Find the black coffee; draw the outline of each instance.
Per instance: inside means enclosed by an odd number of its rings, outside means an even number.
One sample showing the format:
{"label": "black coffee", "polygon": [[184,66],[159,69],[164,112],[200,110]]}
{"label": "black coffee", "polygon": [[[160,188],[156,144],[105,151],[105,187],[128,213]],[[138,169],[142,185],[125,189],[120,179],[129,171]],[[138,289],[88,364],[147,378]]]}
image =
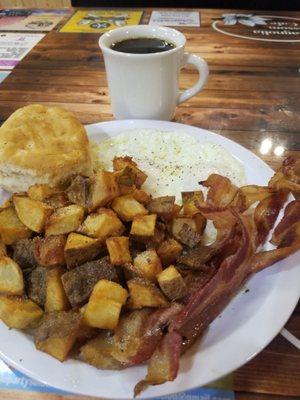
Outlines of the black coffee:
{"label": "black coffee", "polygon": [[162,39],[156,38],[134,38],[132,39],[128,39],[118,42],[112,44],[110,49],[120,52],[126,53],[141,54],[145,54],[162,52],[170,50],[176,47],[174,44]]}

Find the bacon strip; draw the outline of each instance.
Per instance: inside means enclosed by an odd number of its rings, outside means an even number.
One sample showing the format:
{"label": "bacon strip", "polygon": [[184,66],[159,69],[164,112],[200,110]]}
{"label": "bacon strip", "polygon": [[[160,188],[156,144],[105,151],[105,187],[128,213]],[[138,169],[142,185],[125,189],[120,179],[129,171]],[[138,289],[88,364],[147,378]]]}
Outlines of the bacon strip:
{"label": "bacon strip", "polygon": [[207,196],[207,204],[214,207],[226,207],[231,203],[235,196],[238,190],[236,186],[231,183],[230,179],[220,175],[216,174],[211,174],[205,181],[199,182],[204,186],[209,188]]}
{"label": "bacon strip", "polygon": [[[273,244],[281,247],[285,247],[292,243],[297,236],[297,228],[300,227],[300,201],[294,201],[291,202],[286,206],[282,220],[279,223],[274,230],[271,242]],[[300,235],[300,229],[299,231],[298,238]]]}
{"label": "bacon strip", "polygon": [[168,332],[163,338],[150,359],[148,365],[148,372],[145,379],[141,381],[135,386],[134,393],[135,397],[143,390],[149,385],[155,385],[164,383],[168,381],[172,381],[176,378],[178,371],[182,345],[182,339],[181,335],[174,331],[172,332]]}
{"label": "bacon strip", "polygon": [[248,185],[241,187],[238,191],[233,201],[230,205],[236,207],[240,212],[244,212],[246,210],[252,205],[257,202],[263,200],[267,197],[272,193],[272,189],[268,187],[264,187],[256,185]]}
{"label": "bacon strip", "polygon": [[300,159],[292,156],[286,158],[283,162],[280,168],[271,179],[268,184],[269,187],[278,190],[284,190],[293,192],[296,196],[300,194]]}
{"label": "bacon strip", "polygon": [[265,241],[270,231],[273,227],[280,211],[286,201],[287,197],[287,193],[282,191],[276,192],[269,196],[263,199],[257,206],[254,213],[254,220],[256,224],[258,233],[257,240],[257,245],[262,245]]}
{"label": "bacon strip", "polygon": [[188,303],[184,308],[173,320],[170,326],[170,329],[177,331],[190,341],[192,341],[204,331],[223,309],[238,291],[241,285],[248,276],[251,270],[249,263],[253,256],[255,251],[255,247],[253,243],[253,225],[248,217],[242,216],[231,210],[236,219],[241,231],[241,244],[235,254],[228,257],[224,260],[216,273],[212,278],[200,291],[193,294]]}
{"label": "bacon strip", "polygon": [[251,271],[254,273],[258,272],[264,269],[294,253],[299,250],[300,250],[300,242],[297,243],[291,246],[281,248],[268,251],[266,251],[255,254],[251,263]]}
{"label": "bacon strip", "polygon": [[146,362],[152,355],[161,339],[163,333],[163,329],[168,326],[171,319],[177,314],[178,314],[183,307],[180,303],[173,303],[170,307],[164,309],[160,309],[152,313],[149,317],[142,334],[142,338],[136,352],[127,362],[126,366],[130,366],[140,364]]}

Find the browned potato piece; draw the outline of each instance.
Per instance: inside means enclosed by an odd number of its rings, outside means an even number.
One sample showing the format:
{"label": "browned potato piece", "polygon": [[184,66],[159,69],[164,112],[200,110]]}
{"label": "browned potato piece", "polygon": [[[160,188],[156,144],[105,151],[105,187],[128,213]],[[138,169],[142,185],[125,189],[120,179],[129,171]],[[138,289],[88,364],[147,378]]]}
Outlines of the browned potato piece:
{"label": "browned potato piece", "polygon": [[5,256],[7,255],[6,246],[3,242],[0,242],[0,257]]}
{"label": "browned potato piece", "polygon": [[154,236],[156,223],[157,215],[153,214],[151,215],[138,216],[133,219],[133,220],[131,228],[130,235],[137,239],[139,238],[143,239],[147,238],[152,237]]}
{"label": "browned potato piece", "polygon": [[46,198],[44,201],[46,203],[54,209],[56,209],[68,206],[70,205],[70,202],[66,193],[64,192],[57,192],[59,193],[55,193]]}
{"label": "browned potato piece", "polygon": [[29,197],[34,200],[43,201],[48,197],[55,193],[56,193],[60,190],[59,189],[50,187],[46,184],[35,184],[29,188],[27,192]]}
{"label": "browned potato piece", "polygon": [[37,349],[47,353],[61,361],[64,361],[67,357],[75,342],[79,331],[82,316],[79,312],[71,311],[56,311],[45,314],[36,332],[35,343]]}
{"label": "browned potato piece", "polygon": [[93,211],[99,207],[102,207],[106,205],[116,197],[119,195],[119,188],[115,177],[113,173],[105,171],[100,171],[91,178],[90,193],[89,192],[88,207],[89,211]]}
{"label": "browned potato piece", "polygon": [[158,282],[161,289],[168,299],[172,300],[181,299],[186,293],[187,289],[183,278],[174,266],[170,266],[167,268],[158,275]]}
{"label": "browned potato piece", "polygon": [[145,181],[147,179],[147,175],[138,168],[136,163],[133,161],[131,157],[115,157],[113,161],[113,165],[114,171],[118,171],[122,170],[127,167],[128,167],[132,170],[135,175],[135,183],[134,181],[135,186],[139,188]]}
{"label": "browned potato piece", "polygon": [[129,303],[130,308],[139,309],[145,307],[164,307],[168,305],[168,302],[160,291],[154,284],[147,280],[142,278],[135,278],[127,282],[129,290],[130,296],[130,305]]}
{"label": "browned potato piece", "polygon": [[128,363],[132,358],[139,350],[142,344],[145,339],[144,333],[144,329],[146,325],[152,310],[148,308],[144,309],[131,311],[122,316],[121,317],[118,325],[115,330],[114,341],[114,347],[111,353],[114,358],[123,363]]}
{"label": "browned potato piece", "polygon": [[182,243],[190,247],[193,247],[199,243],[200,243],[201,239],[201,235],[197,230],[197,225],[195,220],[191,218],[176,218],[173,220],[172,227],[172,233],[174,237]]}
{"label": "browned potato piece", "polygon": [[100,239],[103,243],[108,237],[121,235],[125,230],[124,226],[120,220],[112,210],[101,208],[96,213],[88,215],[84,221],[82,225],[77,231],[81,233],[91,237]]}
{"label": "browned potato piece", "polygon": [[148,212],[144,206],[136,200],[135,199],[132,195],[124,195],[126,196],[121,196],[114,199],[112,203],[112,207],[113,209],[123,221],[132,221],[135,217],[144,215],[148,214]]}
{"label": "browned potato piece", "polygon": [[193,192],[182,192],[183,211],[185,216],[194,216],[194,215],[199,213],[199,211],[198,207],[203,203],[204,203],[204,196],[202,191],[195,191]]}
{"label": "browned potato piece", "polygon": [[106,280],[100,280],[94,287],[88,303],[84,313],[83,319],[84,323],[90,326],[103,329],[114,329],[118,324],[120,313],[122,307],[125,303],[128,296],[127,290],[117,283]]}
{"label": "browned potato piece", "polygon": [[139,202],[145,205],[146,205],[150,202],[151,198],[151,196],[143,190],[141,189],[135,188],[132,194],[135,199]]}
{"label": "browned potato piece", "polygon": [[77,233],[71,232],[68,236],[66,244],[64,249],[65,259],[68,267],[71,268],[92,260],[100,254],[103,249],[103,247],[98,239],[94,239]]}
{"label": "browned potato piece", "polygon": [[81,347],[80,352],[79,358],[83,361],[97,368],[102,369],[115,370],[119,370],[124,368],[121,363],[114,358],[111,353],[114,348],[114,341],[113,337],[110,333],[106,332],[101,332],[97,337],[92,339],[85,344]]}
{"label": "browned potato piece", "polygon": [[21,239],[14,243],[13,248],[13,255],[12,257],[19,265],[23,270],[27,269],[29,270],[34,268],[38,266],[38,264],[34,256],[33,247],[33,239]]}
{"label": "browned potato piece", "polygon": [[164,267],[165,266],[169,265],[176,261],[177,257],[182,253],[183,248],[181,244],[174,239],[168,239],[164,241],[163,241],[157,250],[157,253]]}
{"label": "browned potato piece", "polygon": [[57,267],[52,269],[47,273],[46,286],[46,291],[45,310],[46,312],[57,311],[64,311],[70,308],[70,306],[62,284],[61,277],[65,270],[61,267]]}
{"label": "browned potato piece", "polygon": [[41,267],[37,267],[28,274],[25,274],[26,291],[29,298],[41,307],[43,307],[45,303],[46,295],[46,286],[47,272],[47,268]]}
{"label": "browned potato piece", "polygon": [[119,236],[121,237],[111,237],[106,240],[106,243],[109,254],[111,264],[116,265],[122,265],[126,263],[130,263],[131,261],[131,255],[129,249],[129,238],[124,236]]}
{"label": "browned potato piece", "polygon": [[44,229],[46,221],[53,211],[53,208],[42,202],[37,200],[34,200],[28,197],[18,196],[14,196],[13,201],[15,208],[17,214],[22,223],[30,229],[35,232],[40,232]]}
{"label": "browned potato piece", "polygon": [[32,231],[25,226],[20,220],[17,215],[13,207],[3,209],[0,213],[0,233],[2,242],[7,245],[10,245],[21,239],[28,238],[32,235]]}
{"label": "browned potato piece", "polygon": [[20,295],[23,293],[24,287],[23,274],[21,269],[15,261],[10,258],[6,256],[2,256],[0,259],[0,293],[10,295]]}
{"label": "browned potato piece", "polygon": [[123,195],[131,193],[135,190],[136,186],[135,187],[136,175],[134,171],[131,167],[127,166],[126,167],[120,170],[114,172],[114,175],[119,187],[119,195]]}
{"label": "browned potato piece", "polygon": [[140,271],[142,276],[152,281],[156,281],[157,275],[162,271],[162,267],[160,259],[154,249],[150,249],[138,254],[134,259],[134,266]]}
{"label": "browned potato piece", "polygon": [[64,207],[60,208],[54,211],[52,215],[48,218],[45,229],[45,236],[54,235],[65,234],[74,231],[78,229],[83,220],[84,216],[84,207],[77,205],[71,205]]}
{"label": "browned potato piece", "polygon": [[78,174],[72,181],[70,185],[66,191],[68,198],[72,203],[80,205],[84,207],[86,207],[88,199],[89,184],[89,180],[79,175]]}
{"label": "browned potato piece", "polygon": [[37,260],[38,264],[44,267],[50,267],[61,266],[65,264],[64,249],[66,241],[66,237],[63,235],[57,235],[53,236],[49,236],[45,238],[38,237],[34,238],[33,243],[33,248],[35,259]]}
{"label": "browned potato piece", "polygon": [[22,297],[12,296],[8,297],[1,295],[0,298],[0,318],[9,328],[24,329],[31,328],[35,326],[43,315],[43,311],[41,310],[39,306],[30,300]]}
{"label": "browned potato piece", "polygon": [[95,284],[101,279],[105,279],[114,281],[118,281],[118,275],[115,267],[110,264],[108,257],[104,257],[99,260],[88,262],[77,267],[63,274],[62,279],[63,285],[68,299],[73,307],[84,304],[88,299]]}
{"label": "browned potato piece", "polygon": [[150,213],[156,214],[166,220],[170,220],[174,218],[179,214],[181,207],[175,204],[175,196],[161,196],[163,197],[154,198],[150,200],[149,204],[147,204],[147,209],[148,209]]}

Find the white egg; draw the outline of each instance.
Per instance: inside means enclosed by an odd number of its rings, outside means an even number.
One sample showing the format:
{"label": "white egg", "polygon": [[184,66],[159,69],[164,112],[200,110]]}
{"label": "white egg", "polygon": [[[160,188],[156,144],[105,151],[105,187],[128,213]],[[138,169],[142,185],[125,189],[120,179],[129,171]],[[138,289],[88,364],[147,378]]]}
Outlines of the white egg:
{"label": "white egg", "polygon": [[[183,133],[150,129],[136,129],[124,132],[114,138],[101,142],[98,147],[100,159],[105,169],[112,170],[112,161],[115,156],[131,156],[138,165],[148,176],[143,188],[154,196],[175,195],[177,203],[181,204],[181,191],[206,190],[198,183],[204,180],[213,172],[227,177],[238,186],[246,184],[244,168],[224,147],[210,142],[201,142],[191,135]],[[207,232],[207,238],[213,239],[214,230],[210,223]]]}

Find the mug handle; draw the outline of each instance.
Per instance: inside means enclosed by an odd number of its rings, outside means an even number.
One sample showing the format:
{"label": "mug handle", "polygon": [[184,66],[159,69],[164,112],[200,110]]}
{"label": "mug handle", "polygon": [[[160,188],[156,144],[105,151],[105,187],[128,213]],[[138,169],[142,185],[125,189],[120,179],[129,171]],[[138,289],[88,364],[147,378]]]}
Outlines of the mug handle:
{"label": "mug handle", "polygon": [[194,96],[200,91],[201,91],[207,80],[209,73],[209,69],[207,64],[205,60],[202,58],[193,54],[188,53],[184,53],[183,67],[184,66],[188,64],[194,65],[197,69],[200,75],[197,83],[192,87],[180,93],[178,98],[177,100],[177,104],[180,104],[185,101]]}

